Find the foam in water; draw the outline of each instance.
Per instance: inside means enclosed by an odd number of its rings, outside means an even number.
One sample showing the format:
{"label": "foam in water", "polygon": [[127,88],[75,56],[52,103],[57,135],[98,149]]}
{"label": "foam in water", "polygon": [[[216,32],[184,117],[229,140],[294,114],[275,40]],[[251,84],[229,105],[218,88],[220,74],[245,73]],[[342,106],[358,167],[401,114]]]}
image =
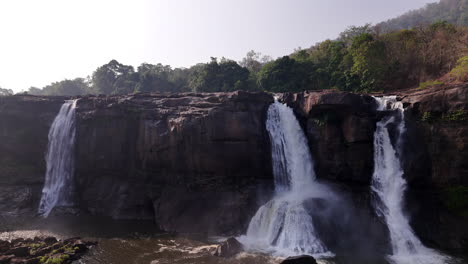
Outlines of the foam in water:
{"label": "foam in water", "polygon": [[49,142],[46,157],[47,170],[38,213],[46,218],[53,208],[58,205],[63,206],[68,206],[72,205],[73,182],[74,168],[75,125],[75,112],[77,100],[72,100],[64,102],[50,129],[48,137]]}
{"label": "foam in water", "polygon": [[286,256],[304,254],[310,254],[318,257],[332,255],[318,237],[314,227],[312,218],[304,206],[305,200],[313,198],[323,198],[329,195],[325,187],[315,182],[315,174],[307,140],[291,108],[276,101],[269,107],[266,127],[270,136],[271,142],[275,192],[274,198],[260,208],[250,222],[246,235],[239,238],[244,245],[253,250],[266,251],[278,256]]}
{"label": "foam in water", "polygon": [[[446,263],[449,259],[435,251],[424,246],[421,241],[417,238],[410,226],[408,217],[404,213],[404,196],[406,188],[406,182],[403,176],[403,170],[401,166],[398,151],[405,128],[404,117],[404,112],[402,103],[397,101],[395,96],[389,97],[375,98],[378,103],[378,110],[395,110],[394,115],[387,116],[377,123],[377,127],[374,136],[374,161],[375,165],[372,182],[372,190],[376,195],[378,199],[374,202],[375,209],[378,215],[384,219],[388,227],[392,246],[392,255],[388,256],[388,260],[392,263],[399,264],[433,264]],[[392,144],[388,128],[389,124],[396,126],[397,137],[394,147]]]}

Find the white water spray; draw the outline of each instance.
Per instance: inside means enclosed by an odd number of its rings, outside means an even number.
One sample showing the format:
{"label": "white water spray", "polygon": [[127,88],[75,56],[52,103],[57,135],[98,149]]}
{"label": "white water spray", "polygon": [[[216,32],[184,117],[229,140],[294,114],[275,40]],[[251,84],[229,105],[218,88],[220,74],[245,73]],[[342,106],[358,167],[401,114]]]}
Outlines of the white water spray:
{"label": "white water spray", "polygon": [[75,125],[75,112],[77,100],[72,100],[64,102],[50,129],[48,137],[49,142],[46,156],[47,170],[38,213],[44,217],[47,217],[53,208],[58,205],[63,206],[68,206],[72,205],[73,182],[74,168]]}
{"label": "white water spray", "polygon": [[308,254],[316,256],[328,256],[332,255],[318,237],[314,227],[312,218],[304,206],[305,200],[315,198],[323,198],[329,195],[325,187],[315,182],[315,174],[307,140],[291,108],[276,101],[269,107],[266,125],[271,140],[272,156],[275,190],[274,198],[260,208],[250,222],[246,235],[239,238],[247,247],[253,250],[267,251],[279,256],[286,256],[304,254]]}
{"label": "white water spray", "polygon": [[[404,213],[404,195],[406,188],[406,182],[403,176],[403,170],[400,163],[398,150],[401,143],[402,136],[405,131],[404,115],[404,111],[402,103],[397,101],[395,96],[389,96],[389,97],[375,98],[378,103],[378,110],[394,110],[396,115],[389,115],[377,123],[377,127],[374,136],[374,161],[375,165],[372,182],[372,190],[378,198],[374,204],[377,214],[385,220],[389,230],[393,254],[387,257],[391,263],[400,264],[436,264],[447,263],[448,258],[431,249],[425,247],[422,243],[416,236],[410,226],[408,217]],[[392,145],[388,128],[389,124],[396,126],[397,137],[396,138],[395,146]]]}

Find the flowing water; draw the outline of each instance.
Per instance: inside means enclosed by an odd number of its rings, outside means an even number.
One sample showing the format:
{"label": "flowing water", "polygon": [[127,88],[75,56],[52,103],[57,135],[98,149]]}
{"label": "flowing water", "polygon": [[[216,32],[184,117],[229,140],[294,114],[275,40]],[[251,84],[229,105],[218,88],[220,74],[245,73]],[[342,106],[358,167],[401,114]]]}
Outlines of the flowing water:
{"label": "flowing water", "polygon": [[261,251],[280,256],[307,254],[319,257],[332,255],[318,236],[313,224],[313,220],[306,208],[304,203],[310,199],[327,197],[328,193],[325,187],[315,182],[315,173],[313,167],[312,158],[308,146],[307,140],[291,108],[276,101],[269,107],[266,127],[269,133],[271,142],[275,192],[273,199],[259,208],[249,225],[246,235],[239,238],[248,248],[254,251]]}
{"label": "flowing water", "polygon": [[[374,136],[374,161],[375,165],[372,182],[372,190],[378,198],[374,204],[375,209],[378,215],[384,219],[388,227],[391,243],[393,253],[387,258],[391,263],[400,264],[436,264],[447,263],[449,259],[436,251],[425,247],[415,234],[410,225],[408,217],[404,214],[404,196],[407,184],[403,176],[403,170],[400,163],[400,158],[399,151],[402,138],[405,131],[404,115],[404,111],[402,103],[397,101],[395,96],[389,97],[376,98],[379,106],[378,110],[393,110],[394,113],[385,117],[377,123],[377,127]],[[396,127],[396,141],[392,144],[389,131],[390,126]]]}
{"label": "flowing water", "polygon": [[77,100],[72,100],[64,102],[50,129],[48,137],[49,143],[46,157],[47,169],[44,186],[42,191],[42,195],[38,212],[42,216],[47,217],[51,211],[56,206],[68,206],[72,205],[74,166],[74,159],[73,159],[75,140],[75,112]]}

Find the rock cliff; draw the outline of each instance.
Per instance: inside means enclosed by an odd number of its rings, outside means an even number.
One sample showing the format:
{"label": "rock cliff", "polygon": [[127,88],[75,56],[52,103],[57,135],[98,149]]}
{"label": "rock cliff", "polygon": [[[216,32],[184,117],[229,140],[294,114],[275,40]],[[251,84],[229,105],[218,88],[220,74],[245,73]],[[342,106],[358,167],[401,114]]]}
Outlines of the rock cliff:
{"label": "rock cliff", "polygon": [[0,215],[11,215],[34,214],[39,202],[41,192],[44,180],[45,170],[45,153],[48,142],[48,131],[65,98],[54,97],[15,96],[0,97]]}
{"label": "rock cliff", "polygon": [[257,191],[270,184],[272,178],[269,143],[265,127],[266,111],[273,99],[269,94],[236,92],[220,94],[135,95],[108,97],[88,97],[79,99],[77,113],[77,135],[76,172],[81,206],[93,214],[108,215],[117,218],[131,218],[154,219],[165,231],[229,233],[244,228],[257,206]]}
{"label": "rock cliff", "polygon": [[[77,208],[80,213],[124,219],[141,219],[152,220],[162,229],[167,231],[230,234],[242,232],[261,203],[270,197],[272,186],[272,176],[269,138],[265,128],[266,111],[273,98],[270,94],[258,92],[235,92],[207,94],[140,94],[121,96],[86,96],[79,99],[77,106],[77,135],[75,159],[76,166]],[[468,128],[466,116],[468,105],[466,84],[423,90],[413,90],[395,93],[406,106],[407,130],[403,154],[405,176],[409,182],[408,209],[413,217],[413,227],[426,243],[450,249],[467,248],[466,223],[445,205],[444,191],[455,186],[468,186],[467,147]],[[314,158],[318,178],[333,182],[352,194],[353,203],[360,207],[369,207],[369,189],[373,168],[373,133],[380,114],[375,111],[376,105],[372,96],[333,91],[311,91],[302,93],[289,93],[280,95],[280,100],[292,106],[306,132]],[[0,98],[0,215],[34,215],[37,209],[45,174],[44,156],[46,151],[48,130],[66,97],[11,96]]]}

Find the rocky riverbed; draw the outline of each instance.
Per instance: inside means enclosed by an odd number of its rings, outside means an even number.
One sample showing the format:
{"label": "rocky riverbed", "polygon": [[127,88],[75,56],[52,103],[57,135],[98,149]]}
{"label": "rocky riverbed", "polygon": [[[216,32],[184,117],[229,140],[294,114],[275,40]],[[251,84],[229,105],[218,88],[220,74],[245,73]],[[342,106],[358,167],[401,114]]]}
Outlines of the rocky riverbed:
{"label": "rocky riverbed", "polygon": [[95,242],[84,241],[79,238],[71,238],[63,240],[59,240],[54,237],[40,237],[36,236],[32,238],[22,238],[20,233],[4,233],[0,235],[0,263],[3,264],[54,264],[71,263],[79,259],[88,251],[90,247],[95,246]]}

